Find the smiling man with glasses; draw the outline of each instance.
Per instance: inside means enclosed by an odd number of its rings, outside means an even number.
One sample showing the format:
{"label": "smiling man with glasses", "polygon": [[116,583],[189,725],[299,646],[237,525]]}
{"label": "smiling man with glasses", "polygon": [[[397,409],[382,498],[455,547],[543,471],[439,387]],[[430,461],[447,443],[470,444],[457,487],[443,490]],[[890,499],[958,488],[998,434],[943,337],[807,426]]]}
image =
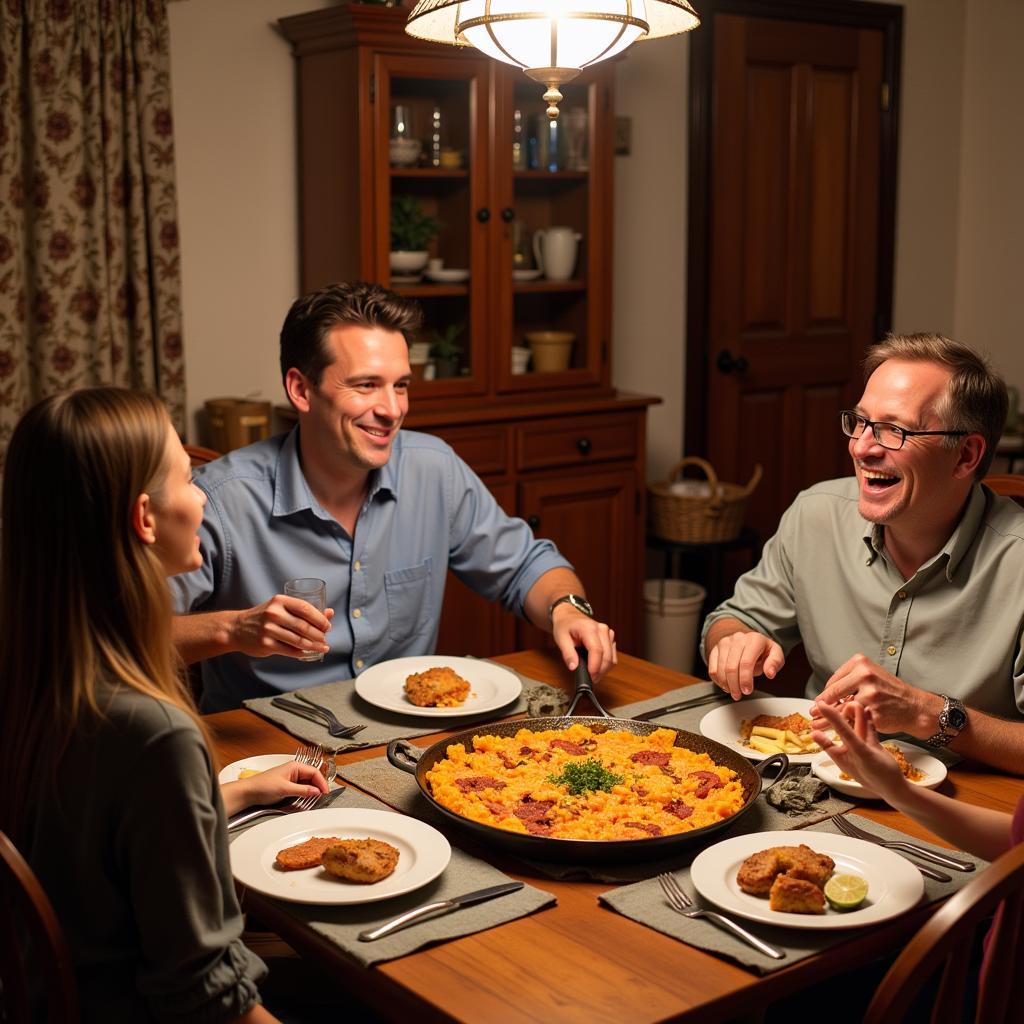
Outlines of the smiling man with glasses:
{"label": "smiling man with glasses", "polygon": [[813,672],[805,692],[820,703],[835,704],[851,696],[870,709],[880,732],[903,732],[1013,772],[1024,773],[1024,509],[979,485],[991,463],[1006,416],[1007,398],[1005,384],[973,350],[938,335],[891,336],[867,352],[864,393],[854,409],[841,411],[838,424],[847,438],[855,476],[820,484],[801,493],[783,517],[758,566],[738,581],[734,595],[708,616],[701,639],[711,678],[736,699],[753,690],[755,676],[775,677],[793,646],[802,641]]}

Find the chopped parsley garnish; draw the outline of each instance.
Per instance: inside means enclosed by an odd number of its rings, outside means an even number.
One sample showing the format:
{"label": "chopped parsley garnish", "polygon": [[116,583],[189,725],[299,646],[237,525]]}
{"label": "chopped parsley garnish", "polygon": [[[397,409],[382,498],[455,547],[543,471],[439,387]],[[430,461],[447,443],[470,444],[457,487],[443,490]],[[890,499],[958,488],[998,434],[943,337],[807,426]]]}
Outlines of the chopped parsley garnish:
{"label": "chopped parsley garnish", "polygon": [[607,769],[599,759],[590,758],[583,762],[574,762],[567,764],[559,775],[548,775],[548,781],[567,787],[571,795],[580,795],[587,792],[602,791],[610,792],[613,787],[623,782],[625,778]]}

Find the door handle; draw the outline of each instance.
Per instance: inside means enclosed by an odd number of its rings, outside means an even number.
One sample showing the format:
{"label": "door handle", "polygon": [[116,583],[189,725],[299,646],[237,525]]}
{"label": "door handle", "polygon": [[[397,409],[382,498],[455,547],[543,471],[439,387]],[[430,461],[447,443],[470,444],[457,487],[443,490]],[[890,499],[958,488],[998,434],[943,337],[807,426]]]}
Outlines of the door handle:
{"label": "door handle", "polygon": [[541,521],[539,516],[535,515],[529,515],[526,520],[528,525],[530,526],[532,530],[536,531],[540,526]]}
{"label": "door handle", "polygon": [[728,374],[734,372],[738,375],[743,375],[749,367],[749,362],[745,356],[739,356],[734,359],[729,349],[725,349],[720,352],[716,361],[716,365],[719,371],[724,374]]}

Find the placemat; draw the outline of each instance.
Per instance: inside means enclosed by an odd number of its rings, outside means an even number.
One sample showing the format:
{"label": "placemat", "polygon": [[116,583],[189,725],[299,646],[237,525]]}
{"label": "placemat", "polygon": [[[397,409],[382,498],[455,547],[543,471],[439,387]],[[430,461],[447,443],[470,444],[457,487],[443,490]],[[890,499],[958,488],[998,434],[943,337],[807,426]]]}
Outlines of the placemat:
{"label": "placemat", "polygon": [[273,697],[252,698],[243,702],[245,707],[285,729],[292,735],[307,742],[322,744],[326,749],[353,750],[383,744],[397,738],[409,739],[442,731],[469,727],[475,723],[503,718],[524,712],[527,706],[526,689],[542,684],[505,666],[499,665],[518,676],[523,685],[523,691],[514,702],[492,713],[471,716],[418,718],[384,710],[368,703],[356,694],[353,678],[304,689],[303,693],[312,700],[331,709],[344,725],[366,725],[363,730],[350,740],[332,738],[326,728],[272,705]]}
{"label": "placemat", "polygon": [[[451,838],[451,823],[436,810],[422,794],[413,776],[392,766],[384,756],[342,766],[338,772],[342,778],[379,798],[390,806],[432,824]],[[614,883],[624,883],[652,877],[658,873],[689,864],[700,848],[686,848],[670,858],[607,864],[569,864],[521,858],[546,877],[567,880],[591,880]],[[785,830],[803,827],[831,817],[854,806],[852,802],[833,795],[814,804],[811,811],[791,816],[767,804],[763,792],[753,804],[723,836],[770,830]]]}
{"label": "placemat", "polygon": [[[624,916],[704,951],[719,955],[761,975],[771,973],[848,940],[858,929],[820,931],[770,926],[737,918],[740,923],[758,937],[787,951],[784,960],[774,960],[755,950],[708,920],[686,918],[671,909],[657,881],[653,878],[601,894],[600,901]],[[927,904],[951,895],[977,876],[977,872],[948,871],[954,881],[941,883],[925,877],[922,903]],[[888,840],[909,840],[926,848],[941,849],[873,821],[852,816],[853,822]],[[684,890],[693,897],[695,906],[707,906],[714,910],[714,904],[706,904],[696,893],[691,881],[689,867],[683,867],[674,872]],[[838,834],[838,829],[830,821],[817,824],[813,830]],[[973,860],[981,868],[988,866],[986,861],[964,854],[965,859]]]}
{"label": "placemat", "polygon": [[[414,907],[513,880],[499,870],[453,846],[450,861],[444,872],[433,882],[407,894],[373,903],[342,906],[319,906],[272,900],[278,908],[304,923],[338,947],[346,956],[365,966],[401,957],[426,946],[492,928],[532,913],[557,901],[553,895],[529,885],[518,891],[477,905],[463,908],[424,921],[372,942],[361,942],[357,933],[381,924]],[[333,802],[332,808],[390,809],[379,801],[349,788]]]}

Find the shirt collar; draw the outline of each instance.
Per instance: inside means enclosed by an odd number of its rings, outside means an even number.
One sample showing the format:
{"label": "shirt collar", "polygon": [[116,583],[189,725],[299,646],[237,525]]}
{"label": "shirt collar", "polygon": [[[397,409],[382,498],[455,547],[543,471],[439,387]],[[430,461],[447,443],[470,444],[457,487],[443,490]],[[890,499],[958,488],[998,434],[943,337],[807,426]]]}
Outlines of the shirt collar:
{"label": "shirt collar", "polygon": [[[983,521],[986,501],[984,493],[980,485],[976,483],[973,486],[964,512],[945,545],[927,565],[931,565],[940,559],[945,559],[945,574],[950,583],[960,563],[974,542]],[[862,537],[870,553],[868,561],[869,565],[873,563],[876,557],[884,552],[884,525],[867,523],[868,528]]]}
{"label": "shirt collar", "polygon": [[[303,473],[299,457],[299,435],[300,427],[296,425],[285,440],[279,452],[275,474],[274,495],[272,515],[278,517],[290,515],[300,511],[309,510],[321,518],[330,519],[313,494]],[[388,463],[382,469],[371,471],[368,493],[368,501],[374,500],[378,494],[398,497],[398,473],[397,462],[400,457],[401,432],[399,432]]]}

